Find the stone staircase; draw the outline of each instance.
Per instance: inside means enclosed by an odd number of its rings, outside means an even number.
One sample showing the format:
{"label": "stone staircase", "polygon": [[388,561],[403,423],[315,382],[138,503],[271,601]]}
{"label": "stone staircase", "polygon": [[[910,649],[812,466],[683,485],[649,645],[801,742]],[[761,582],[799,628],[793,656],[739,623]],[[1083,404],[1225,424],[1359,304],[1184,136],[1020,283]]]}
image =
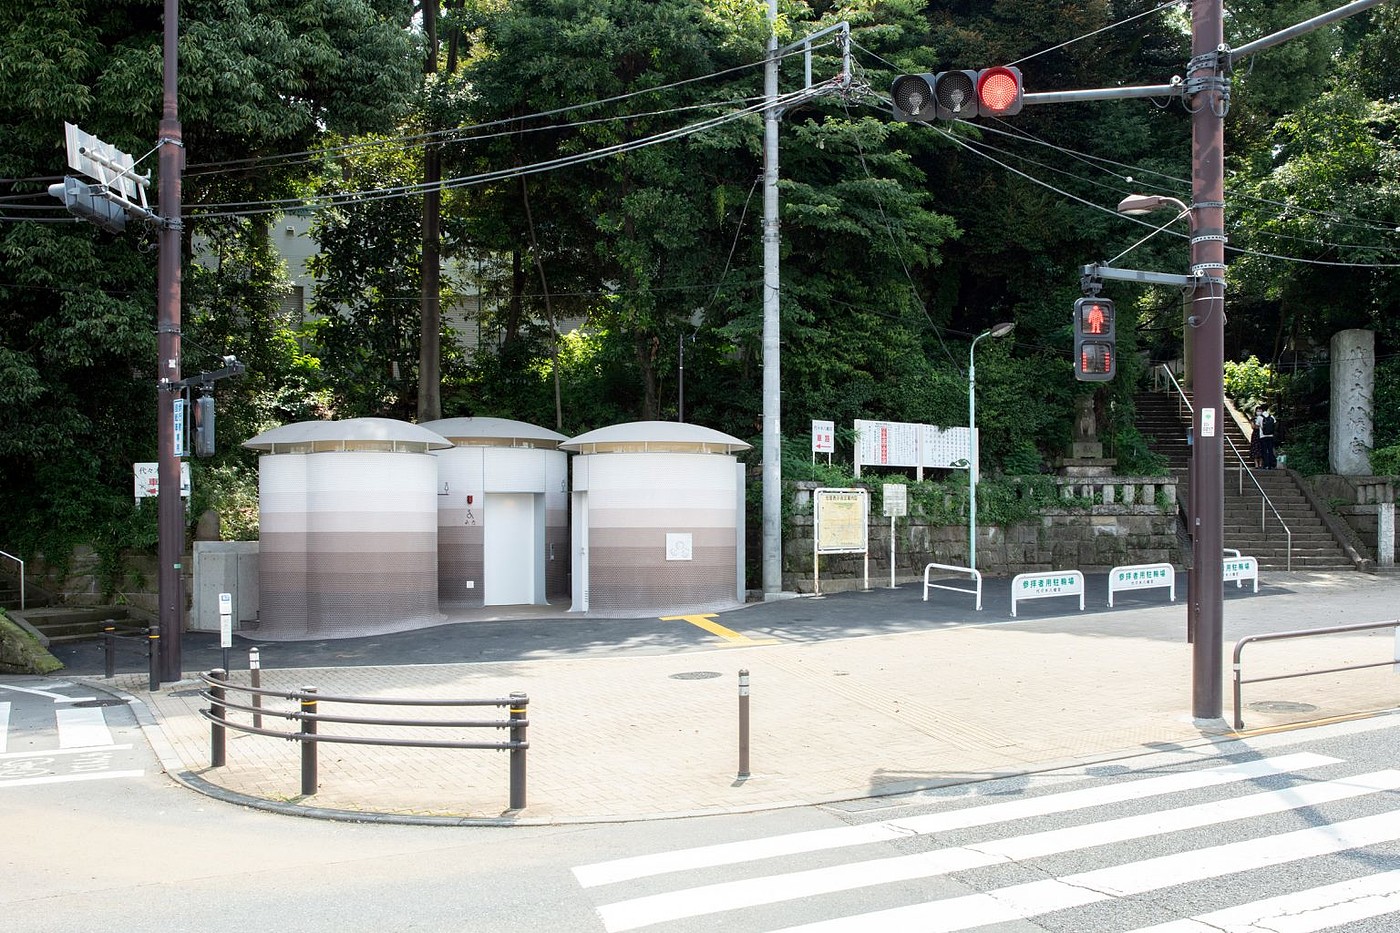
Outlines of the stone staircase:
{"label": "stone staircase", "polygon": [[125,606],[72,607],[57,606],[45,606],[23,610],[7,610],[8,617],[38,635],[41,644],[46,646],[69,642],[98,639],[107,625],[116,625],[119,630],[144,629],[150,622],[136,611]]}
{"label": "stone staircase", "polygon": [[[1261,569],[1283,570],[1290,565],[1287,540],[1279,520],[1286,524],[1292,536],[1292,570],[1349,570],[1357,568],[1304,493],[1295,476],[1287,470],[1253,470],[1249,458],[1249,438],[1229,414],[1224,417],[1225,457],[1223,536],[1224,546],[1257,558]],[[1170,394],[1158,392],[1141,392],[1136,395],[1137,425],[1153,451],[1167,459],[1169,468],[1178,478],[1179,502],[1188,503],[1191,448],[1186,439],[1190,416],[1173,390]],[[1272,503],[1273,510],[1263,504],[1260,488]],[[1241,456],[1248,465],[1241,476]]]}

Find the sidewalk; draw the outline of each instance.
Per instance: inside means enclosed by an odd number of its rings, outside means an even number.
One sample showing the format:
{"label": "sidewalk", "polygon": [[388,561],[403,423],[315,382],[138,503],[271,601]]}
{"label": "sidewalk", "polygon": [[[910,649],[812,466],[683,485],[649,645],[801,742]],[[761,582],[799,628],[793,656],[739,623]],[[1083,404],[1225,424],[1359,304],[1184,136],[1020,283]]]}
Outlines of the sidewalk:
{"label": "sidewalk", "polygon": [[[529,695],[528,807],[508,814],[508,753],[321,744],[318,794],[301,798],[298,743],[228,730],[227,766],[209,769],[209,728],[196,682],[147,691],[144,674],[86,681],[130,693],[163,766],[180,782],[230,800],[287,811],[420,821],[537,823],[662,817],[771,808],[900,793],[1203,742],[1230,732],[1224,723],[1191,720],[1191,647],[1184,641],[1185,607],[1161,590],[1117,595],[1115,611],[1092,588],[1083,614],[1069,597],[1021,604],[1015,621],[995,589],[1009,590],[1009,580],[989,580],[985,609],[975,614],[967,598],[943,592],[922,603],[919,585],[753,606],[717,617],[721,625],[769,643],[696,651],[458,664],[424,664],[263,670],[263,687],[344,695],[484,698]],[[1231,650],[1245,634],[1396,619],[1400,580],[1352,573],[1269,574],[1257,595],[1227,585],[1224,656],[1226,721],[1232,716]],[[1245,686],[1244,724],[1249,731],[1400,706],[1400,676],[1385,667]],[[1394,636],[1386,631],[1252,645],[1243,659],[1246,678],[1385,661],[1394,656]],[[875,619],[941,613],[953,621],[934,630],[786,641],[784,632],[834,616]],[[750,778],[738,781],[738,670],[751,672]],[[355,714],[408,718],[462,717],[455,712],[357,707]],[[462,729],[454,738],[498,742],[505,732]],[[363,735],[366,728],[325,724],[320,731]],[[292,732],[292,723],[267,715],[263,727]],[[496,719],[504,712],[482,708],[468,717]],[[233,681],[247,684],[247,671],[234,670]]]}

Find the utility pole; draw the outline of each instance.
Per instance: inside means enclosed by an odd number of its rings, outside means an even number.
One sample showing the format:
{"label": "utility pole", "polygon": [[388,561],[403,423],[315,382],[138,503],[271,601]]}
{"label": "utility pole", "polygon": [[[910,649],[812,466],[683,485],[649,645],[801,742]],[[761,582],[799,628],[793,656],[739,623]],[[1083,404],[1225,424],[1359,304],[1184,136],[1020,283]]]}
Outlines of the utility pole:
{"label": "utility pole", "polygon": [[764,210],[762,234],[764,267],[762,293],[763,320],[762,331],[763,370],[762,375],[762,588],[765,599],[776,598],[782,591],[781,464],[780,333],[778,175],[778,83],[779,53],[777,36],[778,0],[768,0],[770,31],[765,79],[763,202]]}
{"label": "utility pole", "polygon": [[163,105],[158,144],[158,211],[161,221],[158,243],[158,492],[158,608],[160,657],[159,670],[161,682],[177,682],[182,676],[181,640],[184,604],[182,562],[185,549],[185,519],[181,488],[181,464],[175,448],[175,402],[180,393],[181,260],[182,232],[181,174],[184,162],[182,131],[178,116],[178,0],[164,0],[163,53]]}
{"label": "utility pole", "polygon": [[1225,315],[1224,120],[1229,101],[1229,55],[1223,39],[1223,0],[1196,0],[1192,5],[1192,54],[1184,93],[1192,113],[1192,179],[1194,222],[1191,237],[1191,273],[1198,278],[1188,322],[1193,363],[1194,439],[1190,490],[1194,568],[1188,616],[1194,612],[1193,665],[1193,716],[1199,720],[1221,719],[1223,678],[1223,410],[1223,348]]}

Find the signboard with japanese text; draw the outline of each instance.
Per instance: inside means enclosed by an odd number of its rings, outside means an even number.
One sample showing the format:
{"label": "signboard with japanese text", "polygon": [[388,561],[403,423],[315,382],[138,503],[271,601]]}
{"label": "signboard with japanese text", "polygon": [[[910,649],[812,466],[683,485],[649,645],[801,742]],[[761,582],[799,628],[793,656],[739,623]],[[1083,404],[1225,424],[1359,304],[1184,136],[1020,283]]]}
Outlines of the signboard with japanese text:
{"label": "signboard with japanese text", "polygon": [[1016,617],[1016,605],[1018,600],[1064,596],[1078,596],[1081,612],[1084,608],[1084,575],[1078,570],[1057,571],[1019,574],[1012,579],[1011,616]]}
{"label": "signboard with japanese text", "polygon": [[827,420],[812,420],[812,453],[834,453],[834,422]]}
{"label": "signboard with japanese text", "polygon": [[863,489],[826,489],[814,490],[815,528],[816,553],[862,553],[868,550],[868,492]]}
{"label": "signboard with japanese text", "polygon": [[[158,496],[159,488],[158,463],[134,463],[134,495],[136,499]],[[191,491],[190,470],[189,463],[181,461],[181,497],[189,498]]]}
{"label": "signboard with japanese text", "polygon": [[1170,587],[1170,601],[1175,602],[1175,571],[1173,565],[1166,563],[1153,564],[1119,566],[1111,569],[1108,580],[1108,606],[1113,607],[1114,593],[1118,591]]}

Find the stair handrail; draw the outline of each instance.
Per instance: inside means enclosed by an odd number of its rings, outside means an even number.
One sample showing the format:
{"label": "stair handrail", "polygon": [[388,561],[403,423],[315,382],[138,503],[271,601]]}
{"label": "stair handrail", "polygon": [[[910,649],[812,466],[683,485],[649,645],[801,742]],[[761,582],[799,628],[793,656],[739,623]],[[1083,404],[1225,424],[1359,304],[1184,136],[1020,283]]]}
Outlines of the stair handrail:
{"label": "stair handrail", "polygon": [[20,610],[22,611],[26,608],[25,597],[25,562],[18,557],[0,550],[0,557],[6,558],[15,561],[19,566],[20,596]]}
{"label": "stair handrail", "polygon": [[[1239,493],[1243,495],[1243,479],[1247,474],[1261,498],[1260,523],[1262,532],[1266,532],[1266,508],[1271,511],[1284,531],[1286,538],[1286,569],[1291,572],[1292,542],[1291,531],[1274,505],[1236,445],[1222,427],[1221,436],[1234,454],[1238,462]],[[1179,416],[1183,408],[1192,414],[1191,421],[1194,426],[1194,406],[1176,379],[1168,364],[1160,363],[1154,371],[1154,388],[1160,383],[1157,377],[1159,371],[1176,391]],[[1192,443],[1194,449],[1194,437]]]}

